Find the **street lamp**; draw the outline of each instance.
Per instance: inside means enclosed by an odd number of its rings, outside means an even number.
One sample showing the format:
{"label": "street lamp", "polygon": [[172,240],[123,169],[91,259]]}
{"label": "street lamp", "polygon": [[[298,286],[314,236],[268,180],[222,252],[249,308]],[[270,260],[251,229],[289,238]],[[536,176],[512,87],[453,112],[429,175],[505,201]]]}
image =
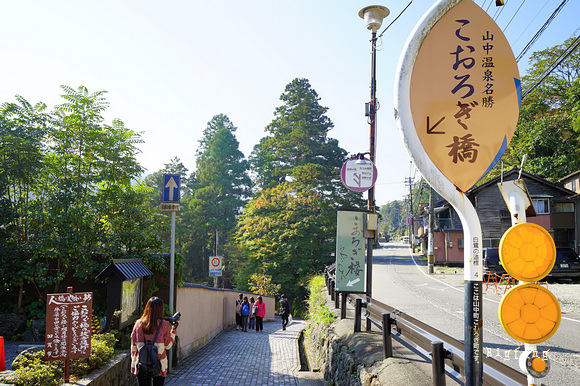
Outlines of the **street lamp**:
{"label": "street lamp", "polygon": [[368,153],[359,153],[356,155],[357,161],[355,161],[355,164],[359,165],[363,165],[367,164],[367,162],[364,157],[365,154],[370,154]]}
{"label": "street lamp", "polygon": [[[365,114],[368,118],[370,129],[370,143],[369,154],[371,162],[375,163],[375,142],[377,101],[376,100],[376,42],[377,38],[376,36],[377,30],[381,27],[383,19],[389,15],[389,11],[386,7],[378,5],[374,5],[365,7],[359,11],[358,15],[364,19],[367,29],[372,31],[371,44],[371,83],[370,87],[371,91],[371,101],[366,105]],[[374,187],[368,190],[368,210],[374,212],[375,208]]]}
{"label": "street lamp", "polygon": [[[378,5],[373,5],[365,7],[359,11],[358,15],[364,19],[367,29],[372,31],[371,44],[371,100],[366,106],[365,115],[369,117],[368,120],[370,127],[370,143],[369,154],[371,162],[375,163],[375,143],[376,121],[376,108],[377,104],[376,99],[376,32],[381,27],[383,19],[389,15],[389,11],[386,7]],[[367,277],[366,294],[369,299],[372,295],[372,262],[373,254],[372,249],[374,240],[369,238],[367,241]],[[368,212],[375,213],[375,203],[374,186],[368,190]],[[371,321],[367,317],[367,330],[371,330]]]}

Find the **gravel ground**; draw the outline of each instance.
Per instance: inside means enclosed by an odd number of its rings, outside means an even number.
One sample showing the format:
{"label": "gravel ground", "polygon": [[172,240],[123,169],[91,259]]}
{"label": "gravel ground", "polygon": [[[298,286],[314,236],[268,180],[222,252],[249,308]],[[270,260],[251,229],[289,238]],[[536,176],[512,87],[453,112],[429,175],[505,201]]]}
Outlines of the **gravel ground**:
{"label": "gravel ground", "polygon": [[14,359],[19,355],[18,346],[24,344],[42,344],[42,342],[30,343],[26,342],[12,341],[6,341],[5,339],[4,344],[5,356],[5,360],[6,370],[12,370],[11,365]]}

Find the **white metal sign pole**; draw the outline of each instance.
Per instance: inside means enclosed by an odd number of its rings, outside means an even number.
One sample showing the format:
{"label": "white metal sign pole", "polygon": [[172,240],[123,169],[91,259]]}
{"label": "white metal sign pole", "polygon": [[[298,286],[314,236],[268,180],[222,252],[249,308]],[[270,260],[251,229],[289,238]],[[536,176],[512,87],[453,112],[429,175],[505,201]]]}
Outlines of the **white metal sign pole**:
{"label": "white metal sign pole", "polygon": [[430,10],[416,27],[416,31],[408,42],[403,55],[400,60],[395,81],[394,97],[395,105],[395,118],[403,141],[414,163],[428,183],[452,205],[460,217],[464,229],[464,263],[465,297],[464,303],[465,313],[464,328],[465,350],[465,385],[481,385],[483,381],[483,369],[482,326],[483,322],[482,310],[481,226],[475,209],[464,193],[458,190],[454,184],[437,168],[426,153],[420,140],[414,124],[411,108],[411,99],[410,95],[412,71],[414,67],[416,58],[423,41],[436,21],[460,0],[453,0],[439,3]]}

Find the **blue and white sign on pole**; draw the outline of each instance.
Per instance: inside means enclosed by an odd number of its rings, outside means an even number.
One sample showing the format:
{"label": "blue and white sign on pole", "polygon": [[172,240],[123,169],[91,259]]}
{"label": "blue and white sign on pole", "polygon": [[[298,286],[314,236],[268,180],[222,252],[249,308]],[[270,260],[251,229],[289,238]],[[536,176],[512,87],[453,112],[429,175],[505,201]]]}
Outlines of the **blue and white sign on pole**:
{"label": "blue and white sign on pole", "polygon": [[163,197],[162,201],[169,203],[179,203],[180,199],[180,176],[175,174],[163,174]]}

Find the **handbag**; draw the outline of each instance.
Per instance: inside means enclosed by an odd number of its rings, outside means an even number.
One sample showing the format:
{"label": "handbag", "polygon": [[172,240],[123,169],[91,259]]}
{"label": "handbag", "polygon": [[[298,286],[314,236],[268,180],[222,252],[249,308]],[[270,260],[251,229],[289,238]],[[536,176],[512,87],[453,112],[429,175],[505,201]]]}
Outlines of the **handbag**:
{"label": "handbag", "polygon": [[253,310],[253,315],[256,315],[258,311],[258,306],[256,305],[254,305]]}

